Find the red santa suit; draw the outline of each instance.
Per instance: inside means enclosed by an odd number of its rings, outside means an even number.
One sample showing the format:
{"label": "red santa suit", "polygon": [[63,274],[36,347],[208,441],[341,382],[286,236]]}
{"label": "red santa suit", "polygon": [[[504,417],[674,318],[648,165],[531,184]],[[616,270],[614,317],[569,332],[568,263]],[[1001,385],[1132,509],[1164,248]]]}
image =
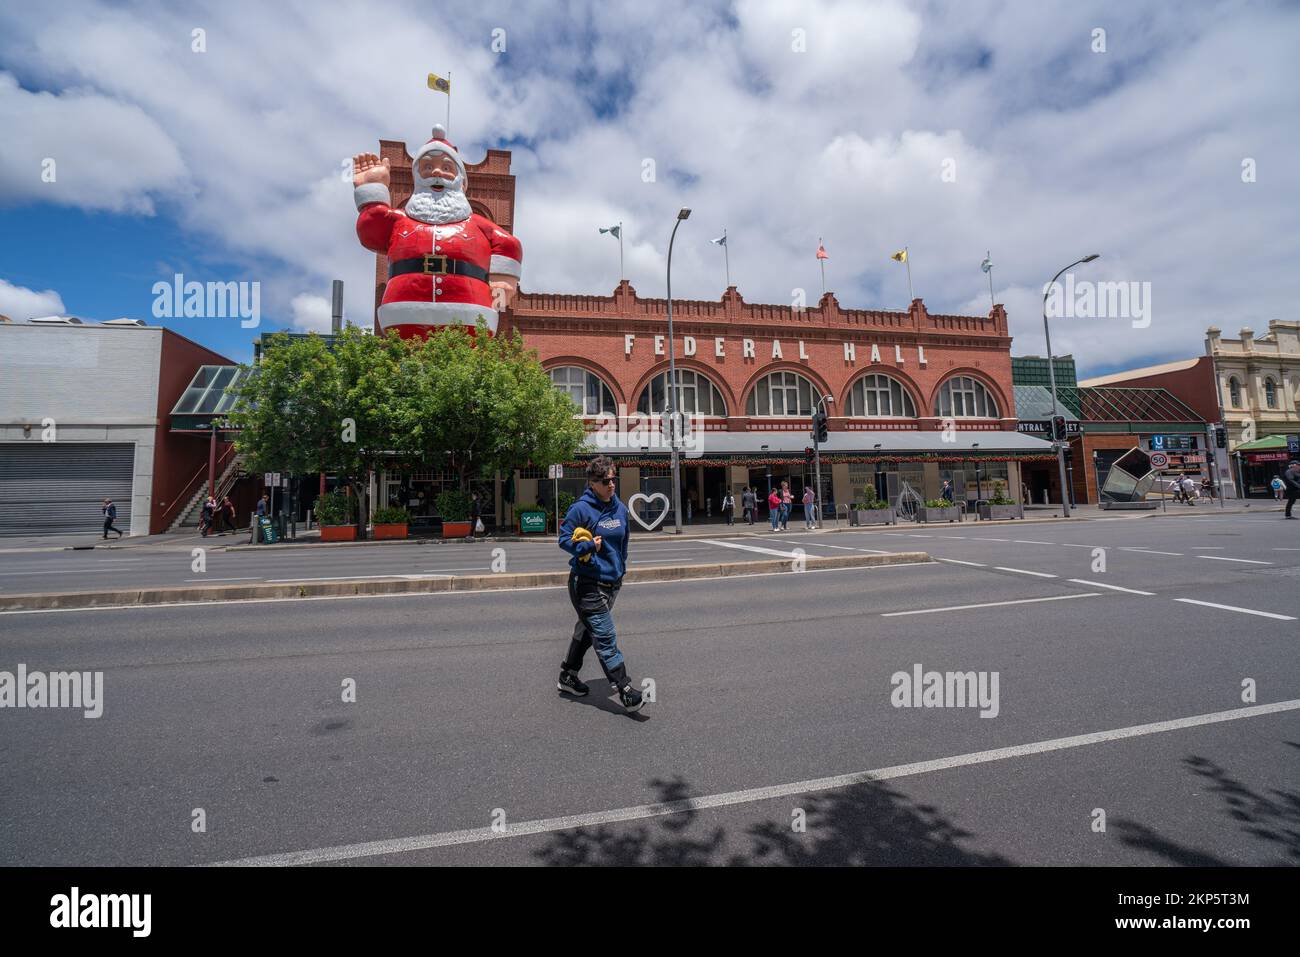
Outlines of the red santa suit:
{"label": "red santa suit", "polygon": [[484,216],[471,212],[463,194],[466,170],[456,149],[445,140],[442,128],[436,125],[432,139],[415,155],[413,166],[418,192],[420,159],[431,152],[441,152],[454,159],[460,174],[441,199],[433,200],[433,191],[407,202],[409,212],[393,208],[387,186],[375,183],[363,184],[354,190],[358,210],[357,233],[363,247],[387,256],[390,276],[378,311],[379,325],[386,331],[394,328],[402,337],[425,336],[446,325],[463,324],[472,329],[481,314],[490,332],[496,332],[498,317],[488,279],[492,273],[520,277],[523,247],[515,237]]}

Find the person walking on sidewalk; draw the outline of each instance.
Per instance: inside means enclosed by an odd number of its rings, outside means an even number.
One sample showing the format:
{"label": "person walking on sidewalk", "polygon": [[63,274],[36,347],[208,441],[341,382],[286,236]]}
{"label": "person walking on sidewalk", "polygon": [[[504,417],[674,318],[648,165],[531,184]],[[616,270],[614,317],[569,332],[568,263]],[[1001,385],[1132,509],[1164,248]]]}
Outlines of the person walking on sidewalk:
{"label": "person walking on sidewalk", "polygon": [[793,496],[788,481],[782,481],[781,488],[780,525],[782,531],[788,531],[788,522],[793,503]]}
{"label": "person walking on sidewalk", "polygon": [[778,489],[774,488],[770,492],[767,501],[769,509],[769,515],[771,523],[771,531],[777,531],[779,527],[781,508],[781,496]]}
{"label": "person walking on sidewalk", "polygon": [[734,517],[735,501],[731,492],[727,491],[724,496],[722,504],[722,508],[726,519],[726,523],[729,527],[734,525]]}
{"label": "person walking on sidewalk", "polygon": [[812,486],[805,486],[802,498],[806,529],[813,529],[816,527],[815,518],[815,510],[814,506],[816,497]]}
{"label": "person walking on sidewalk", "polygon": [[102,510],[103,518],[103,539],[107,540],[109,531],[116,532],[120,540],[123,533],[115,527],[115,521],[117,514],[116,506],[111,499],[107,498],[103,500]]}
{"label": "person walking on sidewalk", "polygon": [[1285,518],[1290,519],[1295,518],[1292,514],[1292,508],[1296,500],[1300,495],[1300,461],[1292,460],[1282,477],[1285,484],[1286,505]]}
{"label": "person walking on sidewalk", "polygon": [[612,609],[619,593],[626,567],[629,541],[628,509],[616,494],[616,469],[610,457],[602,455],[593,458],[586,468],[588,488],[568,510],[560,527],[559,546],[571,555],[568,588],[571,602],[578,616],[557,683],[558,692],[581,697],[590,690],[578,677],[586,650],[594,645],[602,668],[627,712],[636,712],[645,702],[628,677],[625,658],[618,646]]}
{"label": "person walking on sidewalk", "polygon": [[741,500],[744,518],[748,524],[752,526],[754,522],[757,501],[755,492],[752,487],[745,487],[742,493]]}

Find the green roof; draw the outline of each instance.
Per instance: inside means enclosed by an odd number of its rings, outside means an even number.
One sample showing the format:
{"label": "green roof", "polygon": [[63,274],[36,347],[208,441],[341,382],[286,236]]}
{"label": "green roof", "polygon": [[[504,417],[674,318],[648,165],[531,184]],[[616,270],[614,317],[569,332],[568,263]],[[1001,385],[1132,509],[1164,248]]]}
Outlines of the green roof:
{"label": "green roof", "polygon": [[1234,451],[1259,451],[1284,449],[1288,447],[1286,435],[1269,435],[1247,443],[1241,443],[1235,447]]}

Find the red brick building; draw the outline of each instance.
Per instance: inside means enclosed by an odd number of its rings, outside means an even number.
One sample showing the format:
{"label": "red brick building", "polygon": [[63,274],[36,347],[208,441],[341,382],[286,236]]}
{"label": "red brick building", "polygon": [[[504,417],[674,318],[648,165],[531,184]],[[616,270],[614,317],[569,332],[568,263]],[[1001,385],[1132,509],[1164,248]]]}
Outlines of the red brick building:
{"label": "red brick building", "polygon": [[[697,451],[683,463],[683,502],[693,499],[697,510],[716,513],[722,494],[751,485],[765,493],[769,484],[788,477],[796,493],[813,479],[805,457],[814,406],[825,396],[831,440],[821,446],[822,501],[846,504],[874,493],[894,499],[908,486],[925,499],[937,497],[944,477],[953,481],[958,498],[989,497],[991,483],[1019,500],[1019,462],[1051,457],[1049,443],[1017,433],[1006,312],[1000,304],[985,316],[932,315],[918,298],[906,312],[845,308],[830,292],[809,308],[747,302],[734,286],[715,301],[673,299],[674,342],[684,412],[697,414],[704,430]],[[527,236],[525,242],[525,270],[520,292],[499,322],[502,335],[517,329],[561,388],[572,395],[594,428],[610,416],[662,413],[668,368],[667,300],[641,297],[626,279],[609,296],[528,292]],[[516,188],[508,151],[490,150],[482,163],[468,165],[470,206],[511,230]],[[591,443],[619,459],[621,493],[667,491],[667,449],[627,444],[611,449]],[[400,206],[411,194],[410,157],[402,143],[384,140],[379,152],[392,163],[392,203]],[[516,475],[515,501],[545,500],[550,488],[534,469]],[[376,256],[376,304],[382,296],[386,274],[385,257]],[[582,479],[574,477],[562,484],[578,491]],[[416,480],[436,485],[441,479],[431,475]]]}

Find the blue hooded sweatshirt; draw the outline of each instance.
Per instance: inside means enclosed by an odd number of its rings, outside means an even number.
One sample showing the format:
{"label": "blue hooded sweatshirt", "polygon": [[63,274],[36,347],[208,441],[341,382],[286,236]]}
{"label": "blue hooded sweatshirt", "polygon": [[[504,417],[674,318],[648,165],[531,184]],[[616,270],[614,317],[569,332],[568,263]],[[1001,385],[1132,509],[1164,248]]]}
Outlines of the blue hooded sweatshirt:
{"label": "blue hooded sweatshirt", "polygon": [[[559,533],[559,546],[572,556],[569,564],[574,574],[610,583],[621,579],[625,572],[629,537],[628,510],[616,494],[608,503],[603,503],[589,486],[584,493],[567,511]],[[586,528],[594,536],[602,536],[602,547],[597,551],[592,541],[573,542],[572,532],[579,527]],[[581,562],[578,558],[588,554],[593,555],[590,562]]]}

